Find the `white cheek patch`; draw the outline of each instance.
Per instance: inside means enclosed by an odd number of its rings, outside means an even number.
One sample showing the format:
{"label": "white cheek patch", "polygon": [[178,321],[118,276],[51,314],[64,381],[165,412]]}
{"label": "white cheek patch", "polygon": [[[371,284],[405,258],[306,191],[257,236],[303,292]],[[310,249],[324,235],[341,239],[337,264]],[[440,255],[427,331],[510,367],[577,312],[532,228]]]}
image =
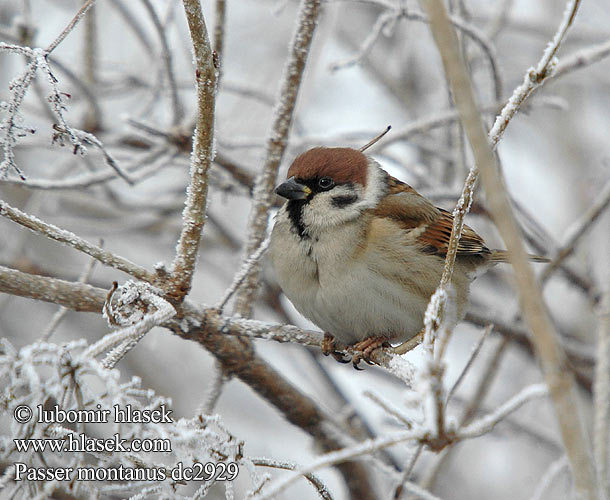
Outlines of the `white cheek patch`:
{"label": "white cheek patch", "polygon": [[386,193],[385,184],[386,173],[381,169],[375,160],[369,159],[367,177],[367,184],[364,188],[359,184],[339,185],[329,191],[317,193],[302,209],[301,220],[310,235],[320,230],[352,221],[360,216],[362,211],[375,207]]}
{"label": "white cheek patch", "polygon": [[[303,208],[302,217],[302,221],[305,227],[311,232],[320,229],[344,223],[358,217],[362,209],[361,204],[363,193],[361,188],[357,186],[338,186],[329,191],[316,194]],[[346,200],[348,197],[357,199],[354,202],[346,203],[339,207],[337,205],[337,198],[341,201]]]}

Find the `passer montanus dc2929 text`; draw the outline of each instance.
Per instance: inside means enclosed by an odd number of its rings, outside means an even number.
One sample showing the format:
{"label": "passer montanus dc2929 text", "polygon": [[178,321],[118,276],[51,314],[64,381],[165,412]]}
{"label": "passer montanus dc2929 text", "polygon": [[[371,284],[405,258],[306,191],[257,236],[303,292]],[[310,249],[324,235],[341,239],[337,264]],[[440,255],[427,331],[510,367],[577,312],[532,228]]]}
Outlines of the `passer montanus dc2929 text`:
{"label": "passer montanus dc2929 text", "polygon": [[[424,313],[430,298],[440,281],[453,223],[452,213],[436,207],[411,187],[389,175],[375,160],[355,149],[319,147],[309,150],[296,158],[289,169],[286,181],[277,187],[276,194],[288,199],[276,216],[269,249],[270,260],[280,286],[297,310],[326,333],[323,349],[326,354],[333,352],[333,338],[361,352],[352,361],[366,360],[374,348],[390,342],[403,342],[415,337],[422,331]],[[489,249],[479,235],[468,226],[464,226],[458,249],[452,281],[455,297],[455,321],[461,320],[466,312],[470,284],[478,272],[507,259],[506,251]],[[544,259],[532,256],[535,261]]]}

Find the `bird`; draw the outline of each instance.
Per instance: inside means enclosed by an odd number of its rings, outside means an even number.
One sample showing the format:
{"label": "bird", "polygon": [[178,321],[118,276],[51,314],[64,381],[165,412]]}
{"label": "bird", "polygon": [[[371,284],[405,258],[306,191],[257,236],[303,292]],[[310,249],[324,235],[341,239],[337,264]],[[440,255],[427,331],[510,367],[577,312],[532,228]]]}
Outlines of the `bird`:
{"label": "bird", "polygon": [[[387,173],[377,161],[360,150],[344,147],[316,147],[297,156],[289,167],[286,180],[275,189],[275,193],[287,200],[276,214],[268,250],[270,262],[281,290],[301,314],[323,330],[322,352],[344,362],[348,362],[336,348],[336,341],[353,348],[352,362],[356,368],[362,359],[371,364],[371,355],[377,348],[403,342],[419,343],[423,333],[423,318],[429,301],[440,282],[453,224],[453,214],[436,206],[410,186]],[[464,225],[457,252],[451,284],[454,291],[454,324],[458,323],[466,314],[470,283],[480,274],[495,264],[509,261],[505,250],[490,250],[480,236],[469,226]],[[542,262],[547,261],[544,257],[530,255],[531,260]]]}

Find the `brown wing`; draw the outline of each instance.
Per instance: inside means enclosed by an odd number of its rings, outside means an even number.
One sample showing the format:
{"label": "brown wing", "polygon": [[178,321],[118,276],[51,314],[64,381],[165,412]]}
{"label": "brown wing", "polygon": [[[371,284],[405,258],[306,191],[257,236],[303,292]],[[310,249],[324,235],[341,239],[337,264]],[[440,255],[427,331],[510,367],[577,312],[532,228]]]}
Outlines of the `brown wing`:
{"label": "brown wing", "polygon": [[[436,207],[429,201],[408,185],[390,176],[388,180],[389,190],[389,195],[380,203],[373,213],[377,216],[390,218],[399,223],[402,228],[409,231],[422,246],[422,250],[426,253],[443,257],[446,255],[453,224],[453,217],[451,213],[443,209]],[[464,225],[458,248],[458,255],[465,256],[486,256],[491,254],[490,250],[486,247],[482,238],[472,229],[468,226]]]}

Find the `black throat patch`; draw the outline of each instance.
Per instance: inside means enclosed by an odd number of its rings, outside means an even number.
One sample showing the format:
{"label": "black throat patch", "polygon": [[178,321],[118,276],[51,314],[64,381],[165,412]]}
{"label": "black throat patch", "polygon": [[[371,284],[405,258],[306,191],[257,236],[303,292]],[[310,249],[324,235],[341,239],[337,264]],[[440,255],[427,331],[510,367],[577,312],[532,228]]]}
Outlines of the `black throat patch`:
{"label": "black throat patch", "polygon": [[287,203],[287,209],[288,215],[293,227],[295,228],[300,238],[305,239],[309,239],[310,237],[302,221],[302,214],[304,206],[308,203],[308,200],[292,200]]}

